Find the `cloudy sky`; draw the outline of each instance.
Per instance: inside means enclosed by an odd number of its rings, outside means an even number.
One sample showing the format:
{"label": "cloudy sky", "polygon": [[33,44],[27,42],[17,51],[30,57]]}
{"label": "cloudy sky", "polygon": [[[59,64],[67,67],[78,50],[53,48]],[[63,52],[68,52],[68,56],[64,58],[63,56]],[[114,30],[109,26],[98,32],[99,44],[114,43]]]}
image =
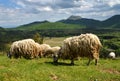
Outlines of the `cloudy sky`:
{"label": "cloudy sky", "polygon": [[75,15],[80,16],[84,18],[91,18],[99,20],[104,20],[116,14],[120,14],[120,0],[0,0],[0,26],[5,27],[13,27],[24,24],[29,23],[35,21],[40,21],[47,20],[53,22],[58,20],[65,19],[72,15]]}

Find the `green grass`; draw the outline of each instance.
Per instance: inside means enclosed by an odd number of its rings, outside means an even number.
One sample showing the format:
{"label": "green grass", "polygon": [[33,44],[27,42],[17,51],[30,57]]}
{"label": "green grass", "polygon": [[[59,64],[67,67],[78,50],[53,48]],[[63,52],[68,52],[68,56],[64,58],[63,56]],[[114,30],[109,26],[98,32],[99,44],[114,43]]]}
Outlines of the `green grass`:
{"label": "green grass", "polygon": [[50,38],[46,37],[44,40],[44,43],[49,44],[51,46],[61,46],[63,42],[63,40],[67,37],[54,37]]}
{"label": "green grass", "polygon": [[[70,60],[59,60],[59,64],[57,65],[53,64],[52,62],[52,58],[43,58],[28,60],[21,58],[23,59],[12,59],[6,58],[8,57],[3,54],[5,54],[4,52],[0,52],[0,81],[120,81],[120,58],[116,60],[104,59],[100,59],[99,62],[98,66],[95,66],[93,60],[89,66],[86,65],[86,64],[88,61],[89,60],[84,58],[75,61],[75,65],[73,66],[69,66]],[[52,46],[60,46],[65,38],[66,37],[59,37],[61,38],[56,38],[48,39],[50,38],[45,38],[44,43],[50,44]]]}
{"label": "green grass", "polygon": [[0,81],[55,81],[53,80],[60,81],[120,81],[120,60],[100,59],[99,64],[98,66],[95,66],[93,60],[90,65],[91,66],[86,66],[86,64],[88,60],[86,59],[82,59],[79,61],[75,61],[75,65],[74,66],[70,66],[69,63],[71,61],[67,60],[63,61],[64,60],[60,60],[58,65],[54,65],[51,58],[44,58],[28,60],[21,58],[23,59],[9,59],[5,56],[0,56]]}
{"label": "green grass", "polygon": [[70,24],[66,24],[59,22],[52,23],[48,22],[45,23],[37,24],[26,26],[21,26],[14,29],[23,30],[33,30],[46,29],[77,29],[75,28],[80,29],[81,28],[85,28],[85,26],[79,25]]}

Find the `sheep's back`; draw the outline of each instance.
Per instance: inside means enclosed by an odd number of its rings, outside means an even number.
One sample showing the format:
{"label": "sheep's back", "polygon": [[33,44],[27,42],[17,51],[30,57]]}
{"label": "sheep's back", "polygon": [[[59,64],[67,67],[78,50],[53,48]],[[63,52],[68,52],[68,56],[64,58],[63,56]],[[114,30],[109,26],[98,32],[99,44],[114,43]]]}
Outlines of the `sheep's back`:
{"label": "sheep's back", "polygon": [[66,39],[65,39],[63,43],[62,50],[60,51],[63,51],[65,56],[71,56],[72,55],[74,57],[78,57],[78,56],[82,57],[86,56],[84,57],[94,56],[92,55],[94,51],[97,52],[95,51],[99,52],[101,46],[102,46],[99,39],[96,35],[92,34],[82,34],[79,36],[70,37]]}

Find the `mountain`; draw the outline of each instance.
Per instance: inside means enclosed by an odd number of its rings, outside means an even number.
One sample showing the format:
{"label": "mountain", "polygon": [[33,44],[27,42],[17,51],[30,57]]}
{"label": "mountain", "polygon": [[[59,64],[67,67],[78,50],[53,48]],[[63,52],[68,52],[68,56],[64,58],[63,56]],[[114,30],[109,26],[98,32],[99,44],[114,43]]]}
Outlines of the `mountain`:
{"label": "mountain", "polygon": [[20,26],[29,26],[27,27],[34,25],[38,25],[44,23],[48,23],[50,21],[44,20],[46,21],[43,21],[39,22],[41,21],[36,21],[28,24],[22,25]]}
{"label": "mountain", "polygon": [[[68,19],[64,20],[57,21],[60,22],[68,24],[76,24],[83,25],[89,28],[94,27],[95,28],[100,26],[100,22],[102,21],[91,19],[83,18],[79,16],[70,16]],[[77,19],[77,17],[78,17],[78,18]]]}
{"label": "mountain", "polygon": [[60,22],[52,22],[46,21],[48,22],[34,22],[29,24],[18,26],[20,27],[12,28],[15,30],[35,30],[48,29],[78,29],[86,27],[85,26],[74,24],[67,24]]}
{"label": "mountain", "polygon": [[78,20],[82,18],[81,16],[75,16],[73,15],[69,17],[68,20]]}
{"label": "mountain", "polygon": [[119,28],[120,28],[120,15],[115,15],[111,17],[106,20],[102,21],[103,26],[106,27]]}
{"label": "mountain", "polygon": [[[84,18],[76,16],[72,16],[72,19],[70,16],[68,19],[64,20],[57,21],[60,22],[68,24],[77,24],[86,26],[88,28],[120,28],[120,15],[115,15],[111,17],[103,21],[102,21],[91,19]],[[78,18],[77,19],[77,17],[78,17]],[[74,18],[75,18],[75,19],[74,20]]]}
{"label": "mountain", "polygon": [[40,21],[42,22],[38,21],[34,22],[28,24],[22,25],[18,27],[17,27],[13,29],[22,30],[34,30],[49,29],[76,29],[87,28],[91,29],[92,28],[96,29],[94,28],[101,29],[107,29],[116,28],[120,28],[120,15],[115,15],[103,21],[101,21],[93,19],[83,18],[80,16],[72,16],[74,15],[71,16],[66,19],[54,22],[44,21]]}

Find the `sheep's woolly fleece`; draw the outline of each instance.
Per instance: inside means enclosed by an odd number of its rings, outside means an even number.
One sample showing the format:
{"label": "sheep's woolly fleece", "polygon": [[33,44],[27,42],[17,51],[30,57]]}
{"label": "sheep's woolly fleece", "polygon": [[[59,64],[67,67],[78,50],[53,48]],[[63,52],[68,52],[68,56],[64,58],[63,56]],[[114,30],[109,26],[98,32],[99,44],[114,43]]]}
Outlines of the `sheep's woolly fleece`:
{"label": "sheep's woolly fleece", "polygon": [[25,40],[21,40],[13,42],[10,49],[10,55],[14,57],[14,58],[18,58],[22,56],[25,58],[29,59],[32,58],[41,57],[41,56],[45,50],[45,49],[50,48],[50,46],[46,44],[43,44],[41,45],[33,40],[34,39],[23,39]]}
{"label": "sheep's woolly fleece", "polygon": [[56,47],[52,47],[48,49],[45,51],[45,56],[44,54],[45,58],[47,56],[51,57],[58,54],[59,50],[60,50],[60,46],[54,46]]}
{"label": "sheep's woolly fleece", "polygon": [[102,47],[101,43],[99,39],[95,34],[88,33],[86,34],[82,34],[79,36],[75,36],[67,38],[63,41],[63,44],[60,50],[59,55],[60,57],[64,59],[68,58],[71,59],[72,62],[75,58],[80,57],[88,57],[89,59],[90,60],[94,58],[94,59],[98,60],[99,58],[99,52],[101,47]]}

